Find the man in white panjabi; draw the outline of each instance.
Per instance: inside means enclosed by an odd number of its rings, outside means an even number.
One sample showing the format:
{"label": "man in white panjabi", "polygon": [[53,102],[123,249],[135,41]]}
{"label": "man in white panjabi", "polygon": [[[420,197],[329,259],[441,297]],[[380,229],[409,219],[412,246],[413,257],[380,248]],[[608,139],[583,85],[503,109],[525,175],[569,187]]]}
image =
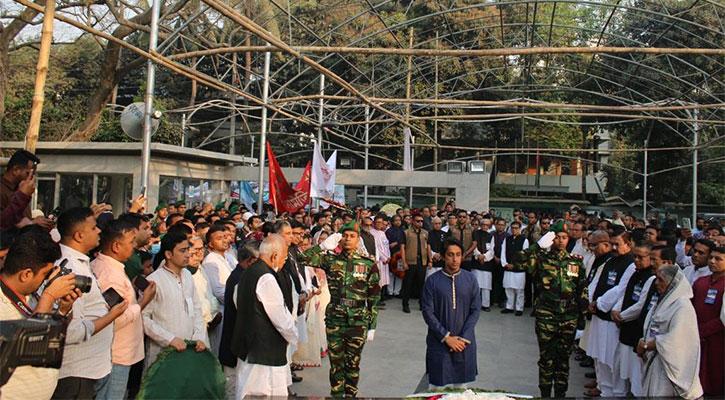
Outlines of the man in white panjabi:
{"label": "man in white panjabi", "polygon": [[[224,226],[220,225],[214,225],[206,233],[208,253],[202,262],[201,271],[205,276],[211,290],[218,303],[218,311],[223,313],[226,282],[231,273],[232,269],[225,255],[229,248],[228,233]],[[219,349],[219,343],[221,334],[219,329],[216,326],[209,329],[208,332],[212,352],[218,355]]]}
{"label": "man in white panjabi", "polygon": [[390,251],[389,241],[384,231],[385,225],[384,217],[380,216],[375,218],[372,228],[369,231],[375,239],[376,249],[376,257],[378,268],[380,272],[380,286],[383,287],[390,283],[389,270],[388,264],[390,261],[391,256]]}
{"label": "man in white panjabi", "polygon": [[161,249],[159,255],[165,258],[156,271],[150,274],[147,279],[156,283],[157,291],[155,297],[142,312],[144,327],[144,333],[150,338],[148,350],[145,359],[145,368],[149,367],[155,360],[160,351],[169,346],[174,347],[178,352],[186,349],[186,340],[196,341],[195,351],[204,351],[209,343],[205,343],[206,335],[206,327],[203,321],[200,303],[194,287],[192,275],[187,269],[189,244],[185,234],[178,232],[166,234],[161,242]]}
{"label": "man in white panjabi", "polygon": [[[200,271],[202,261],[204,257],[204,250],[202,238],[195,236],[190,239],[189,262],[188,270],[191,272],[196,292],[200,302],[201,306],[203,321],[208,331],[213,331],[222,319],[219,303],[212,291],[209,283],[204,273]],[[208,334],[205,342],[210,342],[210,338]],[[215,348],[213,341],[210,345]],[[221,336],[215,334],[215,338]]]}
{"label": "man in white panjabi", "polygon": [[275,275],[283,266],[287,258],[287,243],[280,235],[271,234],[261,243],[259,251],[259,259],[242,274],[237,288],[235,302],[237,306],[237,315],[232,344],[232,352],[241,360],[236,367],[237,388],[235,398],[241,399],[247,396],[287,396],[290,367],[287,352],[288,347],[297,343],[298,331],[292,315],[285,304],[283,294]]}
{"label": "man in white panjabi", "polygon": [[643,328],[643,337],[637,347],[637,353],[645,362],[642,384],[644,397],[681,397],[687,399],[700,398],[704,393],[699,379],[700,349],[697,316],[691,301],[693,294],[690,283],[677,265],[664,265],[657,270],[655,284],[660,298],[655,306],[649,310]]}

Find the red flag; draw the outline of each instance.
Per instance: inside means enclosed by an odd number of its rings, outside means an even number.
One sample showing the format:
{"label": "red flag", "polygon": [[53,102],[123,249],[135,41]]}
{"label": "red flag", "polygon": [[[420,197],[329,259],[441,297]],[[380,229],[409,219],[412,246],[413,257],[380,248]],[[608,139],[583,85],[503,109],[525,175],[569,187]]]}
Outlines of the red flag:
{"label": "red flag", "polygon": [[309,194],[310,190],[311,182],[311,161],[308,161],[308,163],[304,170],[299,182],[295,185],[295,190],[304,192]]}
{"label": "red flag", "polygon": [[270,197],[278,213],[289,212],[294,212],[305,206],[308,202],[309,198],[309,170],[306,171],[299,183],[304,183],[305,175],[307,176],[307,190],[305,191],[292,188],[284,176],[282,171],[273,153],[269,142],[267,142],[267,152],[269,163],[269,176],[270,186],[269,184]]}

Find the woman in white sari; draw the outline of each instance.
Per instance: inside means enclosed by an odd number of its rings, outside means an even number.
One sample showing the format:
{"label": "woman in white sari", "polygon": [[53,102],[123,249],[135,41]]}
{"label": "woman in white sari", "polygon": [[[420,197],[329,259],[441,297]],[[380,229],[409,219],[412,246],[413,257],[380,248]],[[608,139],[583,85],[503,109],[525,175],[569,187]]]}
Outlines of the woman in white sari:
{"label": "woman in white sari", "polygon": [[655,282],[659,301],[647,314],[643,330],[644,337],[640,341],[637,347],[637,354],[644,359],[643,390],[645,397],[681,397],[687,399],[696,399],[702,397],[703,391],[699,380],[700,352],[699,335],[696,314],[690,299],[694,295],[689,282],[677,265],[666,265],[657,269]]}

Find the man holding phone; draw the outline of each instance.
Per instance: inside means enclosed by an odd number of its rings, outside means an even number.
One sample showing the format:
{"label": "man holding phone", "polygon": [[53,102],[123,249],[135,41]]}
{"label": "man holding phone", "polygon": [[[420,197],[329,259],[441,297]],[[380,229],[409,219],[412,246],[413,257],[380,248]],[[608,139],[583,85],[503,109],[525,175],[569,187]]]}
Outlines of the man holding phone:
{"label": "man holding phone", "polygon": [[18,150],[11,157],[7,165],[5,172],[0,178],[0,210],[4,210],[0,219],[0,229],[7,230],[15,227],[19,228],[31,224],[37,224],[47,229],[51,229],[55,223],[52,219],[41,216],[32,219],[30,207],[30,201],[35,191],[35,174],[39,158],[27,150]]}
{"label": "man holding phone", "polygon": [[128,301],[129,306],[114,322],[114,335],[112,345],[112,369],[108,384],[103,387],[97,394],[97,399],[124,399],[125,392],[131,366],[140,361],[144,358],[144,344],[143,321],[140,312],[151,302],[157,290],[155,285],[152,281],[143,291],[142,297],[137,302],[134,287],[124,271],[124,262],[130,258],[135,249],[137,233],[137,229],[130,221],[120,219],[111,221],[104,227],[100,237],[100,245],[101,251],[97,258],[91,263],[91,267],[97,279],[105,298],[111,307],[117,302]]}

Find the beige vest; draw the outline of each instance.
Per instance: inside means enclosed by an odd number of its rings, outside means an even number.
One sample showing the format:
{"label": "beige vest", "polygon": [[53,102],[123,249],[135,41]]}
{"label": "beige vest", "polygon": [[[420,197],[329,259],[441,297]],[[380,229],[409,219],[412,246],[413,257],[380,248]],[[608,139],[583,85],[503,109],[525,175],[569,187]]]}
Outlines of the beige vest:
{"label": "beige vest", "polygon": [[[417,265],[417,255],[419,243],[418,242],[418,234],[411,228],[405,231],[405,260],[408,265]],[[428,232],[422,229],[420,230],[420,241],[422,245],[421,251],[422,259],[422,265],[424,266],[428,264],[428,253],[427,249],[428,245]]]}
{"label": "beige vest", "polygon": [[[458,226],[451,227],[449,231],[450,233],[450,237],[454,238],[458,240],[462,243],[463,247],[463,252],[467,251],[471,247],[473,240],[473,231],[471,226],[467,225],[462,231]],[[472,253],[465,259],[468,260],[472,259]]]}

